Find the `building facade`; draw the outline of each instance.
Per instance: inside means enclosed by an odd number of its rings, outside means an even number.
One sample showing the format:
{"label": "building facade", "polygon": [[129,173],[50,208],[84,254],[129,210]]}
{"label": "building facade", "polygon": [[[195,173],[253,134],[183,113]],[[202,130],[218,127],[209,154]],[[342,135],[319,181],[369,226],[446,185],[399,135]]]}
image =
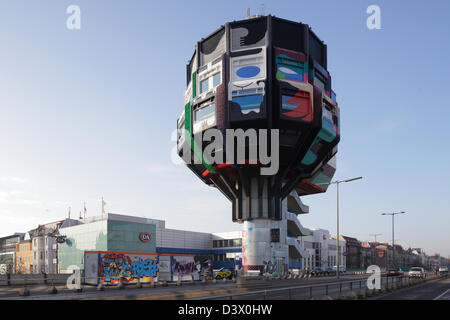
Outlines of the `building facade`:
{"label": "building facade", "polygon": [[69,219],[62,220],[40,225],[35,229],[29,231],[32,244],[32,272],[35,274],[54,274],[58,273],[58,240],[60,228],[77,224],[79,220]]}
{"label": "building facade", "polygon": [[21,274],[31,274],[33,269],[32,264],[33,253],[32,248],[32,242],[27,233],[28,239],[26,238],[18,244],[16,246],[15,270],[16,273]]}
{"label": "building facade", "polygon": [[156,253],[156,226],[164,222],[163,221],[113,214],[109,213],[102,216],[86,218],[74,225],[66,226],[62,226],[59,231],[60,236],[64,237],[64,241],[58,245],[58,268],[60,273],[71,273],[74,268],[78,268],[84,271],[84,255],[86,251],[90,251],[152,253]]}
{"label": "building facade", "polygon": [[0,238],[0,274],[15,273],[16,257],[16,245],[20,243],[24,239],[25,233],[15,233],[15,234]]}
{"label": "building facade", "polygon": [[[324,270],[331,268],[337,265],[337,243],[336,238],[331,237],[330,232],[324,229],[311,229],[311,235],[299,238],[300,244],[309,254],[307,258],[302,261],[302,270],[315,270],[319,269]],[[341,237],[339,241],[340,249],[340,257],[341,265],[345,266],[345,261],[344,257],[345,253],[345,241]]]}
{"label": "building facade", "polygon": [[361,242],[357,239],[352,237],[346,236],[342,236],[345,240],[346,246],[346,265],[348,269],[361,269],[362,267],[362,261]]}

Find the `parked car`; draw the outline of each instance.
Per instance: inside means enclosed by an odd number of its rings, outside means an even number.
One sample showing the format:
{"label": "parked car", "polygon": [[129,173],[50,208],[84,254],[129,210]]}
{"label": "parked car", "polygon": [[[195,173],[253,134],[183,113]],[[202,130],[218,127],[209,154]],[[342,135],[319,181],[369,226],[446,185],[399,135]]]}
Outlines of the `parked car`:
{"label": "parked car", "polygon": [[332,267],[324,267],[323,266],[322,271],[328,274],[332,273],[334,271]]}
{"label": "parked car", "polygon": [[419,267],[413,267],[409,270],[408,275],[409,277],[413,278],[417,277],[418,278],[426,278],[426,273],[424,269],[425,268]]}
{"label": "parked car", "polygon": [[393,267],[395,268],[388,268],[386,271],[386,276],[403,276],[404,273],[401,268],[397,268]]}
{"label": "parked car", "polygon": [[[339,272],[346,272],[346,267],[344,265],[340,265],[339,268]],[[337,266],[333,266],[333,271],[337,271]]]}
{"label": "parked car", "polygon": [[312,274],[319,274],[323,272],[323,270],[319,267],[314,267],[311,271]]}
{"label": "parked car", "polygon": [[227,279],[232,279],[233,275],[233,271],[230,270],[225,268],[222,268],[218,270],[215,275],[215,279],[219,280],[222,279],[226,278]]}
{"label": "parked car", "polygon": [[438,273],[448,273],[448,267],[446,266],[441,266],[438,271],[440,272]]}

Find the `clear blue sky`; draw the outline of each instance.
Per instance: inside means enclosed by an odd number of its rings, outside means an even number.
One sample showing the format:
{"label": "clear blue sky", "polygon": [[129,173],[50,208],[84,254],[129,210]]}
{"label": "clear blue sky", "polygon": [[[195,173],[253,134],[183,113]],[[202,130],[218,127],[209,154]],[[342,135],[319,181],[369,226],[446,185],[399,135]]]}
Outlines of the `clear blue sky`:
{"label": "clear blue sky", "polygon": [[[247,6],[258,13],[262,1],[54,1],[3,0],[0,4],[0,235],[29,230],[41,223],[63,218],[71,205],[73,216],[77,216],[86,200],[89,215],[98,215],[101,209],[100,198],[106,198],[108,211],[164,219],[168,227],[211,232],[238,230],[240,226],[231,222],[231,205],[217,190],[204,186],[186,167],[173,165],[170,159],[174,143],[170,138],[183,107],[183,92],[185,88],[185,65],[192,54],[195,42],[228,21],[245,18]],[[266,14],[307,23],[328,45],[328,66],[341,109],[342,140],[339,146],[337,179],[364,175],[364,180],[341,186],[341,233],[365,240],[373,239],[368,234],[381,232],[380,241],[391,241],[391,220],[379,214],[385,211],[407,211],[406,215],[396,217],[396,239],[405,246],[422,247],[430,254],[437,252],[450,256],[450,167],[449,132],[450,104],[446,98],[449,91],[449,59],[450,1],[281,1],[264,1]],[[303,201],[311,207],[311,214],[300,218],[304,226],[324,228],[335,234],[335,186],[326,194],[304,197]],[[82,17],[81,30],[71,31],[66,28],[66,8],[71,4],[80,5]],[[368,30],[366,9],[371,3],[381,6],[382,30]]]}

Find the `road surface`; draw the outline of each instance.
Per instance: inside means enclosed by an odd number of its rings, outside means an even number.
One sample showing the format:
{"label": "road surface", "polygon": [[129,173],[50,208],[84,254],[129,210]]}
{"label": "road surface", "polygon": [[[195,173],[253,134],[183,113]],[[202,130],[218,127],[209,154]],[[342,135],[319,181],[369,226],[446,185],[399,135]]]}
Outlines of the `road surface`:
{"label": "road surface", "polygon": [[435,281],[426,282],[422,284],[416,286],[405,288],[383,296],[376,298],[379,300],[450,300],[450,277],[449,277]]}

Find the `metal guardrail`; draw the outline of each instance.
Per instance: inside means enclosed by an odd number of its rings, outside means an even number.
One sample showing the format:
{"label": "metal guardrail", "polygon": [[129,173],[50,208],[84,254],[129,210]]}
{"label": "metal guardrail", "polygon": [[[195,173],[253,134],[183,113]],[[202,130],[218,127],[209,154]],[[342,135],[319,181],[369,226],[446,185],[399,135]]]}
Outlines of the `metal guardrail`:
{"label": "metal guardrail", "polygon": [[[317,289],[321,287],[321,293],[325,292],[325,297],[331,299],[328,295],[329,287],[339,288],[339,295],[342,299],[343,288],[348,289],[348,292],[353,292],[354,284],[359,285],[359,293],[353,295],[353,299],[365,297],[364,291],[368,294],[365,284],[363,289],[363,281],[365,282],[370,275],[366,275],[359,277],[354,277],[348,280],[324,279],[327,282],[314,283],[267,289],[262,289],[244,292],[223,294],[219,295],[199,297],[188,299],[186,300],[199,300],[222,299],[227,299],[232,300],[239,297],[254,295],[260,295],[265,301],[270,294],[281,292],[285,292],[289,301],[293,298],[292,293],[296,290],[306,290],[302,293],[309,291],[309,298],[313,299],[313,292],[317,293]],[[417,279],[411,278],[406,275],[393,277],[388,277],[382,273],[380,280],[381,287],[380,290],[372,290],[371,293],[381,292],[385,293],[391,290],[400,288],[411,285],[426,282],[424,281],[439,279],[447,276],[447,274],[428,274],[426,279]],[[54,287],[55,283],[55,276],[64,276],[65,280],[69,275],[63,275],[47,275],[45,284],[49,285],[48,293],[56,294],[59,291]],[[27,295],[31,294],[26,286],[32,284],[25,281],[23,283],[23,288],[19,291],[19,295]],[[212,283],[226,283],[235,282],[236,279],[230,280],[222,280],[202,281],[201,284]],[[160,281],[157,286],[156,282],[150,283],[150,287],[163,286],[168,286],[169,283],[165,281]],[[171,283],[170,285],[194,284],[194,281],[183,281],[183,284],[180,281]],[[276,281],[283,279],[269,280],[268,283],[285,284],[291,280],[282,282]],[[144,283],[134,283],[136,288],[142,288]],[[82,286],[75,292],[83,292]],[[96,290],[105,290],[106,286],[100,289],[98,285]],[[120,290],[125,288],[122,283],[119,287]],[[24,294],[20,291],[28,291],[28,294]],[[36,277],[43,275],[34,275]],[[118,286],[110,286],[113,288]]]}
{"label": "metal guardrail", "polygon": [[362,281],[367,279],[354,279],[350,280],[331,282],[324,284],[324,283],[304,285],[287,287],[270,289],[258,290],[239,293],[212,296],[195,298],[189,300],[207,300],[214,299],[229,298],[231,301],[233,297],[251,295],[259,294],[263,294],[264,300],[267,296],[267,293],[286,291],[288,291],[288,295],[291,299],[292,290],[306,289],[310,289],[310,295],[311,297],[313,288],[324,288],[327,290],[329,286],[340,286],[340,289],[342,289],[342,285],[347,284],[351,285],[356,282],[360,282],[360,286],[362,285]]}
{"label": "metal guardrail", "polygon": [[0,287],[5,286],[24,285],[25,282],[27,285],[48,284],[52,281],[57,284],[65,284],[68,278],[72,274],[12,274],[0,275]]}
{"label": "metal guardrail", "polygon": [[[353,283],[359,283],[359,290],[363,290],[362,281],[367,280],[368,276],[364,279],[354,279],[350,280],[316,284],[304,285],[279,288],[258,290],[239,293],[227,294],[193,298],[188,300],[200,300],[223,299],[233,300],[233,297],[240,297],[252,295],[262,295],[263,300],[267,300],[268,293],[273,293],[287,291],[288,300],[292,300],[292,291],[294,290],[309,289],[309,298],[313,299],[313,292],[314,288],[321,288],[325,289],[325,296],[328,296],[328,289],[332,286],[339,286],[339,295],[342,295],[342,289],[344,285],[348,285],[349,291],[353,291]],[[446,277],[446,275],[433,275],[429,276],[424,279],[417,279],[411,278],[406,275],[389,277],[384,276],[380,278],[380,292],[386,292],[395,288],[403,287],[441,278]]]}

